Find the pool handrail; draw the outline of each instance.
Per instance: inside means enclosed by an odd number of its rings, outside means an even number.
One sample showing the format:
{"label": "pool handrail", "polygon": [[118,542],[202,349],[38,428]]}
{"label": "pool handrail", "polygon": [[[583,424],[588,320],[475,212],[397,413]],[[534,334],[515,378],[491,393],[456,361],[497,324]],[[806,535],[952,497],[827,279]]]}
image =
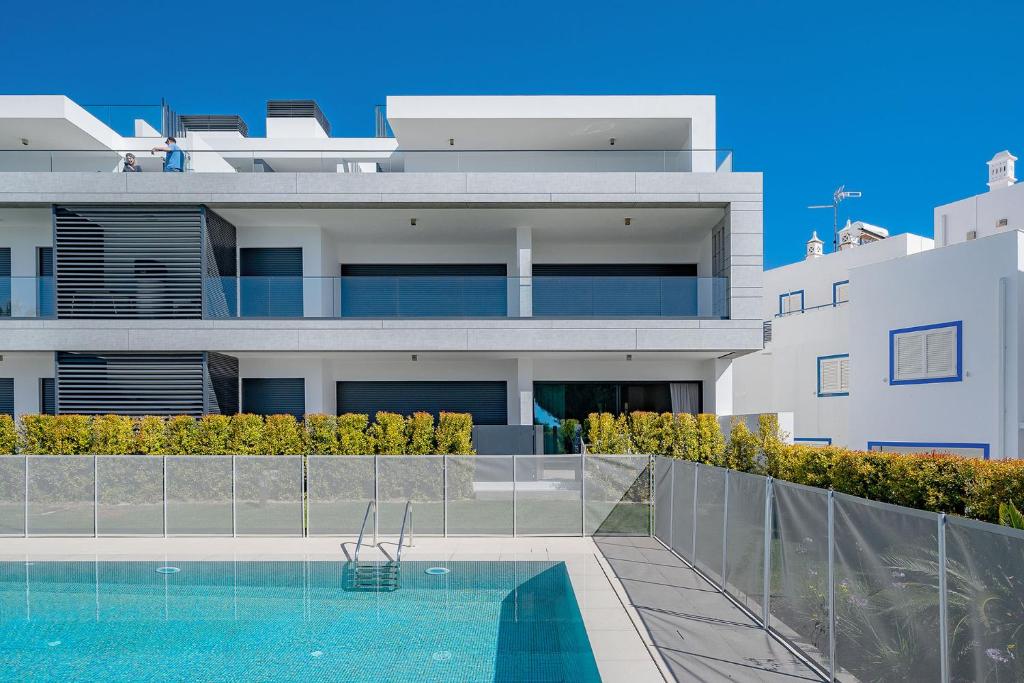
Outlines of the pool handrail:
{"label": "pool handrail", "polygon": [[359,554],[363,543],[365,528],[372,508],[374,517],[373,546],[377,546],[376,526],[377,509],[375,500],[370,500],[367,507],[360,529],[353,557],[354,562],[358,562],[359,558]]}
{"label": "pool handrail", "polygon": [[396,561],[400,563],[405,534],[406,522],[408,519],[409,525],[409,546],[413,546],[413,524],[411,500],[408,500],[404,511],[396,555]]}

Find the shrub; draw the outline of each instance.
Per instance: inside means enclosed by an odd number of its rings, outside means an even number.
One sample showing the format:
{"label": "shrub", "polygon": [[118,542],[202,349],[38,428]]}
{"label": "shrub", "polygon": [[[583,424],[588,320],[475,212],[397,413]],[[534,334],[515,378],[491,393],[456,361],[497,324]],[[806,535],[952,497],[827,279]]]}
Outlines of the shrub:
{"label": "shrub", "polygon": [[784,436],[780,430],[778,416],[775,412],[758,415],[758,436],[759,446],[764,456],[764,462],[765,468],[770,470],[774,461],[778,458],[784,443]]}
{"label": "shrub", "polygon": [[210,414],[202,417],[197,425],[197,432],[198,452],[202,454],[230,454],[230,418],[224,415]]}
{"label": "shrub", "polygon": [[628,418],[628,426],[631,444],[633,452],[640,454],[654,454],[661,453],[665,439],[664,425],[659,414],[653,412],[637,411],[630,414]]}
{"label": "shrub", "polygon": [[52,438],[50,446],[52,454],[69,455],[85,454],[90,452],[89,448],[91,439],[90,417],[83,415],[67,414],[54,416]]}
{"label": "shrub", "polygon": [[1012,502],[1019,508],[1024,507],[1024,460],[1001,460],[999,461],[972,461],[977,463],[974,477],[967,488],[964,504],[965,514],[985,521],[998,522],[1000,503]]}
{"label": "shrub", "polygon": [[264,444],[263,453],[269,455],[301,455],[306,451],[303,438],[304,430],[301,430],[298,422],[292,414],[267,415],[264,422]]}
{"label": "shrub", "polygon": [[51,441],[56,420],[55,416],[39,414],[26,414],[21,416],[20,421],[19,445],[18,450],[23,453],[30,454],[47,454],[52,453]]}
{"label": "shrub", "polygon": [[716,414],[701,414],[696,417],[696,427],[697,439],[696,448],[697,456],[695,460],[701,463],[720,466],[724,466],[724,458],[725,442]]}
{"label": "shrub", "polygon": [[750,431],[742,419],[734,417],[732,421],[729,438],[725,451],[725,465],[729,468],[744,472],[761,472],[758,461],[759,447],[759,441],[757,435]]}
{"label": "shrub", "polygon": [[368,433],[374,448],[374,452],[381,455],[400,455],[406,453],[408,440],[405,427],[405,418],[399,414],[382,411],[378,411],[375,416],[375,420]]}
{"label": "shrub", "polygon": [[369,421],[368,415],[350,413],[338,416],[338,453],[345,455],[366,455],[373,454],[374,448],[367,433]]}
{"label": "shrub", "polygon": [[0,415],[0,454],[7,455],[15,453],[17,446],[17,430],[13,418],[9,415],[5,413]]}
{"label": "shrub", "polygon": [[239,455],[261,455],[264,447],[264,420],[260,415],[240,413],[231,416],[229,430],[229,449],[231,453]]}
{"label": "shrub", "polygon": [[568,417],[567,419],[561,420],[558,429],[559,451],[566,453],[579,453],[578,441],[581,433],[580,421]]}
{"label": "shrub", "polygon": [[435,433],[437,449],[438,454],[472,455],[476,453],[472,446],[472,415],[468,413],[455,413],[441,412]]}
{"label": "shrub", "polygon": [[143,416],[134,420],[134,433],[135,441],[134,452],[143,455],[163,455],[165,451],[165,426],[163,418],[156,416]]}
{"label": "shrub", "polygon": [[417,412],[407,419],[408,444],[407,453],[416,455],[431,454],[436,452],[436,444],[434,418],[431,413]]}
{"label": "shrub", "polygon": [[110,414],[93,417],[91,421],[91,452],[96,454],[115,455],[132,454],[135,450],[135,443],[133,425],[130,417]]}
{"label": "shrub", "polygon": [[168,419],[165,424],[166,453],[174,455],[195,455],[200,453],[197,422],[192,416],[184,415],[178,415]]}
{"label": "shrub", "polygon": [[310,414],[306,416],[304,425],[306,433],[305,437],[309,453],[316,455],[329,455],[338,453],[338,421],[335,416],[324,414]]}

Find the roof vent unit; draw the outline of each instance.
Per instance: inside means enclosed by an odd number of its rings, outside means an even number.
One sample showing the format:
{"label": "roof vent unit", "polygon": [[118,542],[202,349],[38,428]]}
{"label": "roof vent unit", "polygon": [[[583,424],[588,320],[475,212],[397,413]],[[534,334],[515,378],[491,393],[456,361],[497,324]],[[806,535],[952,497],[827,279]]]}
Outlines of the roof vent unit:
{"label": "roof vent unit", "polygon": [[969,230],[966,236],[966,240],[973,240],[977,239],[977,230]]}
{"label": "roof vent unit", "polygon": [[315,100],[271,100],[267,102],[266,117],[266,134],[268,138],[326,138],[330,136],[331,126]]}
{"label": "roof vent unit", "polygon": [[234,134],[242,137],[247,137],[248,133],[247,125],[239,115],[182,115],[179,117],[181,128],[187,132],[216,133]]}

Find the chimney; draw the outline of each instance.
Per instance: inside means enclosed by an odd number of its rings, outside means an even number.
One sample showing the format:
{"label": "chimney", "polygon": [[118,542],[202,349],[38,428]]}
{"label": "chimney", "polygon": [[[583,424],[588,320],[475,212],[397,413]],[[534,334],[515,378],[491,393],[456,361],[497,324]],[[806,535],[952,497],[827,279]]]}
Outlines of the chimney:
{"label": "chimney", "polygon": [[1014,174],[1015,161],[1018,159],[1007,150],[1003,150],[994,155],[992,159],[987,162],[989,178],[988,179],[988,186],[990,191],[1011,186],[1016,182]]}
{"label": "chimney", "polygon": [[823,242],[818,237],[815,230],[810,240],[807,241],[806,246],[806,259],[808,260],[818,258],[823,255]]}

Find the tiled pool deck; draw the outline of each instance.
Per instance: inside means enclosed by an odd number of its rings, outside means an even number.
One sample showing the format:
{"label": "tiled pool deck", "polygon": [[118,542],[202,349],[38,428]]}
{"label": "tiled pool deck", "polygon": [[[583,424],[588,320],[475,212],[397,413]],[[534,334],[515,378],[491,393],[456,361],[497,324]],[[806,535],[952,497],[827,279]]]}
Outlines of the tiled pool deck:
{"label": "tiled pool deck", "polygon": [[[612,682],[645,683],[649,681],[819,681],[799,660],[760,630],[744,614],[652,538],[522,537],[518,538],[462,537],[458,538],[416,538],[414,546],[403,549],[403,560],[541,560],[565,562],[602,678]],[[0,561],[173,559],[182,560],[343,560],[354,551],[355,539],[319,538],[10,538],[0,540]],[[395,552],[394,540],[383,539],[377,548],[363,548],[361,560],[384,559]]]}

